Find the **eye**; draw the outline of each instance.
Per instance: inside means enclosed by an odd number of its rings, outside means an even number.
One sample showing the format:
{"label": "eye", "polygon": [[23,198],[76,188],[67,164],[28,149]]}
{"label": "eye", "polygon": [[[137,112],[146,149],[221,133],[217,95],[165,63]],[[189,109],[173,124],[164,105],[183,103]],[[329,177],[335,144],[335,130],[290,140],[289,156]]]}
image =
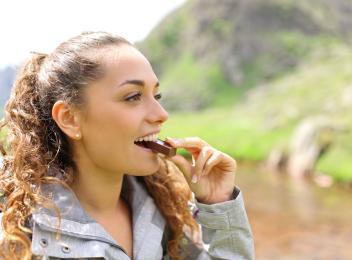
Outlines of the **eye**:
{"label": "eye", "polygon": [[[143,94],[139,93],[137,94],[136,94],[132,96],[126,98],[125,100],[128,101],[137,101],[141,99],[141,95]],[[162,98],[162,94],[160,93],[159,93],[154,96],[156,100],[160,100]]]}
{"label": "eye", "polygon": [[141,94],[142,93],[137,93],[139,94],[136,94],[132,96],[126,98],[126,101],[136,101],[140,100]]}
{"label": "eye", "polygon": [[158,100],[160,100],[162,97],[162,93],[157,93],[159,94],[155,95],[155,99]]}

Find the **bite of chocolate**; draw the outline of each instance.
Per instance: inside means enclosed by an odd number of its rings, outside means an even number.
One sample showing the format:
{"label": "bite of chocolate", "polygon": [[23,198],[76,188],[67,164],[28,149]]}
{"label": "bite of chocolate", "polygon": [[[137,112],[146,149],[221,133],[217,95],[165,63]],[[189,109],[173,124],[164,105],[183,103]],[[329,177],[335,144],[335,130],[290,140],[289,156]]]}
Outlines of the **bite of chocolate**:
{"label": "bite of chocolate", "polygon": [[166,142],[159,139],[155,140],[157,141],[143,141],[135,143],[137,144],[150,149],[156,152],[161,153],[167,156],[171,157],[175,155],[177,149],[173,147],[169,144]]}

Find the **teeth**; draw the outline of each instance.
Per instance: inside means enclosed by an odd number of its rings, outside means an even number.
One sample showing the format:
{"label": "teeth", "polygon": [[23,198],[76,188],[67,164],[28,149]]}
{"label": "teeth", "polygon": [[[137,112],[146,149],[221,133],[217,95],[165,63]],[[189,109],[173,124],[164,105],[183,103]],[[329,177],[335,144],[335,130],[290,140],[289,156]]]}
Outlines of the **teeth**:
{"label": "teeth", "polygon": [[137,138],[136,141],[136,142],[147,141],[156,141],[158,137],[158,134],[155,134],[147,136],[141,138]]}

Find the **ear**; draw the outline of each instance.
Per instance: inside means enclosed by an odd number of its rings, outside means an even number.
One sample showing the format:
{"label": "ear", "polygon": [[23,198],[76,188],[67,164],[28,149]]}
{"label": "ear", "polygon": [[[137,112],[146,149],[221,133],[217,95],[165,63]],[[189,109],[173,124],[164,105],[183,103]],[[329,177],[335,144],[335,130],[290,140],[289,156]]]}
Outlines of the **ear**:
{"label": "ear", "polygon": [[61,130],[69,137],[76,140],[81,138],[80,119],[80,115],[77,109],[74,109],[65,102],[61,100],[57,100],[53,106],[52,111],[52,116],[55,121]]}

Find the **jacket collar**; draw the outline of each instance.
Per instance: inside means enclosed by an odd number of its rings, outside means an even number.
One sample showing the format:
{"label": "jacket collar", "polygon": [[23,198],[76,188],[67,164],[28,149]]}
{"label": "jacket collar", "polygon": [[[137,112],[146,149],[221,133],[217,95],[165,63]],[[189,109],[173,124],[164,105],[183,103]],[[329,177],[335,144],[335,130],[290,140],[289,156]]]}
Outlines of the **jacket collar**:
{"label": "jacket collar", "polygon": [[[88,215],[82,207],[74,193],[61,185],[57,184],[48,184],[42,187],[44,194],[50,198],[56,205],[60,211],[61,215],[61,222],[59,227],[59,220],[55,210],[39,207],[33,214],[33,223],[39,225],[40,229],[34,229],[33,236],[38,235],[34,232],[41,229],[54,232],[59,231],[69,236],[74,237],[103,241],[119,247],[114,239],[106,232],[104,228]],[[147,193],[142,177],[129,176],[125,175],[121,194],[126,200],[132,209],[133,223],[133,252],[136,259],[140,256],[147,252],[150,253],[151,248],[160,246],[165,226],[165,221],[151,196]],[[148,236],[152,236],[152,239],[148,239]]]}

